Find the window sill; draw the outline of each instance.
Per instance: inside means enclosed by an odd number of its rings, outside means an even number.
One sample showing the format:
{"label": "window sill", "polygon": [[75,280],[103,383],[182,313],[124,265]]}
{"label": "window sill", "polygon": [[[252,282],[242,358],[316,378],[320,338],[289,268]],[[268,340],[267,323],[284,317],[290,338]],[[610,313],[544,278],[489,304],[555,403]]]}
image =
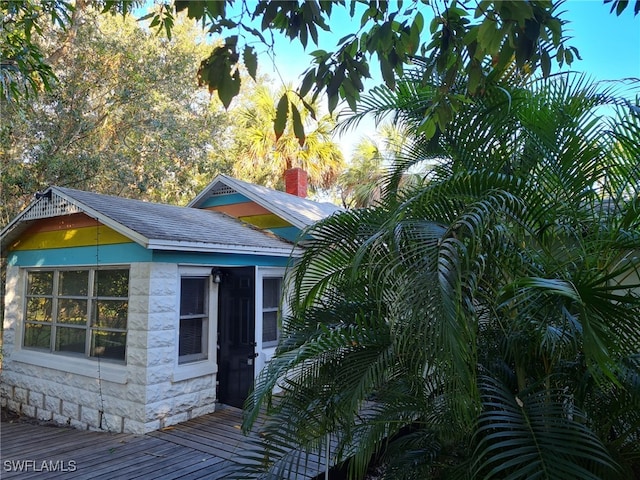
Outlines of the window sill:
{"label": "window sill", "polygon": [[23,363],[46,368],[53,369],[69,373],[121,384],[127,384],[127,370],[125,365],[119,365],[108,362],[83,358],[75,358],[67,356],[28,350],[20,350],[15,352],[11,356],[11,360]]}
{"label": "window sill", "polygon": [[175,367],[172,378],[173,382],[183,381],[189,379],[217,373],[217,366],[212,360],[203,360],[183,364],[179,364]]}

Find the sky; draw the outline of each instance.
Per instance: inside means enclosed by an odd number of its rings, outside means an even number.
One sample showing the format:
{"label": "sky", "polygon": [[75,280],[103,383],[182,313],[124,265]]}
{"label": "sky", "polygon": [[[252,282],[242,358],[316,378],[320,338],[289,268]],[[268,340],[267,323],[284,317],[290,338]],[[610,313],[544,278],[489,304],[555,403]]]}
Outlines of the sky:
{"label": "sky", "polygon": [[[633,12],[633,0],[620,17],[610,12],[610,6],[604,4],[602,0],[569,0],[560,7],[559,11],[567,11],[560,17],[570,22],[564,28],[565,35],[572,38],[567,44],[578,49],[582,60],[576,60],[569,69],[586,73],[595,80],[611,80],[631,77],[640,78],[640,14],[634,17]],[[306,53],[296,41],[290,43],[285,39],[278,39],[274,68],[268,58],[260,58],[260,70],[276,78],[281,77],[286,81],[297,84],[299,77],[309,65],[307,53],[317,48],[332,49],[339,38],[353,30],[353,21],[345,13],[341,16],[332,16],[330,26],[332,30],[330,34],[322,33],[319,48],[312,44],[308,45]],[[371,134],[376,125],[363,123],[358,131],[352,131],[338,139],[347,160],[355,144],[361,137]],[[370,87],[382,82],[374,60],[371,65],[373,79],[364,85]],[[425,30],[429,27],[425,20]],[[423,32],[423,36],[428,34],[428,30]],[[569,70],[565,65],[562,70]]]}

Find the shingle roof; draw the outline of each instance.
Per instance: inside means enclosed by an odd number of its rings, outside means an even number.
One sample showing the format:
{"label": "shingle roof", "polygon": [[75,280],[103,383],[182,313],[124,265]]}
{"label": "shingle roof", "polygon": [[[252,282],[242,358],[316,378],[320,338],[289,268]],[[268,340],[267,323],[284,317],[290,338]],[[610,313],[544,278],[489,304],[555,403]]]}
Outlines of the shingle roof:
{"label": "shingle roof", "polygon": [[[153,203],[59,187],[51,187],[52,196],[59,197],[73,204],[115,230],[148,248],[163,249],[210,251],[222,251],[226,250],[279,255],[287,255],[292,253],[293,247],[291,243],[282,240],[273,235],[219,212]],[[18,222],[13,222],[2,233],[4,243],[11,227],[18,227]],[[40,198],[26,210],[23,215],[40,202],[46,202],[48,198]]]}
{"label": "shingle roof", "polygon": [[221,183],[226,185],[279,216],[299,228],[303,229],[326,217],[342,209],[334,204],[317,202],[283,192],[246,182],[224,175],[219,175],[193,201],[189,203],[189,207],[197,207],[209,197],[216,186]]}

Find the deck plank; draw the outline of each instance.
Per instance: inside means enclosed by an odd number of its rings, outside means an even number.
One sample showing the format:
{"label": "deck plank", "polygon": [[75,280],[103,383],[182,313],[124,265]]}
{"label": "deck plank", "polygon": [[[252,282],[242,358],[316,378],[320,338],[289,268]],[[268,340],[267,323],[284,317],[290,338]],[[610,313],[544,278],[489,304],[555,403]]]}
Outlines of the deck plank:
{"label": "deck plank", "polygon": [[[83,431],[68,428],[37,425],[22,421],[4,422],[0,423],[0,478],[5,479],[29,480],[33,479],[60,480],[64,479],[91,480],[215,480],[229,478],[241,468],[243,461],[243,453],[251,449],[251,442],[260,437],[255,431],[245,436],[241,430],[242,420],[242,410],[224,406],[214,413],[193,419],[146,435],[116,434],[105,432]],[[297,479],[308,480],[321,473],[322,467],[317,456],[312,456],[306,468],[293,477]],[[43,462],[48,462],[56,471],[42,471]],[[75,471],[69,471],[70,461],[75,462]],[[22,471],[15,471],[22,464]],[[25,464],[26,459],[33,463]]]}

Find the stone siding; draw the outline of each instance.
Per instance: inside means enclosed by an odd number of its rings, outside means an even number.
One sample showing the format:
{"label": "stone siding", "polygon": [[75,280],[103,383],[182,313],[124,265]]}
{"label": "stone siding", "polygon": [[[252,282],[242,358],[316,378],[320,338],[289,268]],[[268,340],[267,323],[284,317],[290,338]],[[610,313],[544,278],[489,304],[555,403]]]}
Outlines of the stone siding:
{"label": "stone siding", "polygon": [[[216,377],[215,373],[173,382],[173,374],[177,363],[178,293],[179,285],[177,265],[160,263],[137,263],[130,266],[130,288],[126,367],[92,359],[82,359],[20,349],[25,270],[10,266],[7,269],[7,290],[4,326],[3,367],[0,377],[0,396],[3,406],[17,413],[82,429],[103,430],[141,434],[171,425],[215,410],[216,396]],[[74,370],[74,363],[84,368],[80,373]],[[31,360],[40,357],[39,363]]]}

